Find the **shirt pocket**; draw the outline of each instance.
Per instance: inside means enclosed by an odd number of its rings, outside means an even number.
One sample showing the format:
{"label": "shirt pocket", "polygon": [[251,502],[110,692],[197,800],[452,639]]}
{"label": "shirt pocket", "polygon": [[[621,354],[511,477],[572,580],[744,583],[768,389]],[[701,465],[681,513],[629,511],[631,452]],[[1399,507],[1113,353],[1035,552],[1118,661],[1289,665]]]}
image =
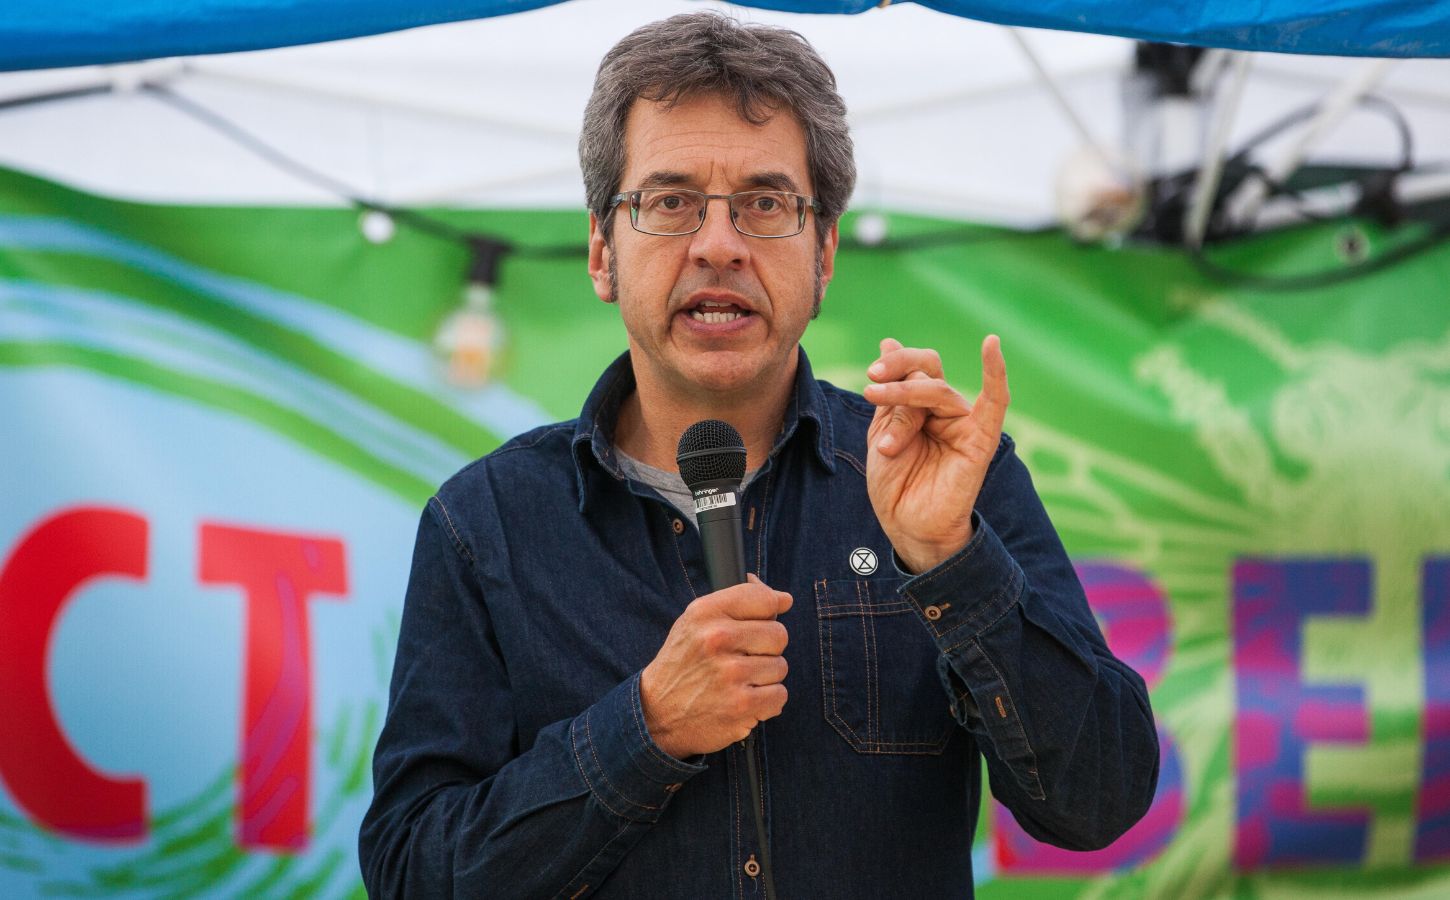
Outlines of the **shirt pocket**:
{"label": "shirt pocket", "polygon": [[896,593],[899,580],[821,580],[814,581],[817,616],[824,718],[857,753],[937,755],[943,751],[956,725],[949,713],[947,699],[935,668],[939,651],[906,600]]}

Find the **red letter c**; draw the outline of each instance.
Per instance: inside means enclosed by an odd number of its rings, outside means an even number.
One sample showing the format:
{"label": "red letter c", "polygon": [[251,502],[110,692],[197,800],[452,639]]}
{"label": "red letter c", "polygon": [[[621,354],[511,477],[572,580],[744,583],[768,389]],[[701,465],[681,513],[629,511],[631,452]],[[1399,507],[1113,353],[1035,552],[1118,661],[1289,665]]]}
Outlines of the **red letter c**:
{"label": "red letter c", "polygon": [[51,633],[64,605],[86,581],[101,576],[146,577],[147,521],[135,513],[105,508],[74,508],[54,514],[23,537],[0,572],[0,720],[6,732],[0,742],[0,774],[18,804],[40,824],[71,837],[100,842],[122,842],[142,837],[145,832],[145,783],[139,779],[111,779],[97,772],[74,750],[57,720],[48,689],[47,662]]}

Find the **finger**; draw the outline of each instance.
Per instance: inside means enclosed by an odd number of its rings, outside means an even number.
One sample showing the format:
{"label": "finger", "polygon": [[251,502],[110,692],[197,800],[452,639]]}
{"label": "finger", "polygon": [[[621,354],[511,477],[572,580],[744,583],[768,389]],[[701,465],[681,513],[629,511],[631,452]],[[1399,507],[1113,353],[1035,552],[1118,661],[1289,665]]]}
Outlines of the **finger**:
{"label": "finger", "polygon": [[743,673],[743,683],[757,687],[783,683],[788,673],[789,665],[783,656],[749,656],[740,658],[744,661],[739,670]]}
{"label": "finger", "polygon": [[734,624],[730,649],[735,652],[748,655],[777,656],[783,653],[788,643],[788,631],[784,625],[775,620],[751,620]]}
{"label": "finger", "polygon": [[881,357],[868,368],[868,376],[875,382],[887,382],[905,379],[914,372],[922,372],[933,378],[943,378],[943,369],[940,356],[934,349],[899,347],[882,353]]}
{"label": "finger", "polygon": [[926,417],[925,413],[919,410],[904,406],[885,407],[890,410],[881,437],[874,443],[877,450],[888,457],[896,455],[906,448],[920,432]]}
{"label": "finger", "polygon": [[788,693],[784,685],[776,683],[751,689],[753,713],[760,722],[777,716],[782,712],[788,698]]}
{"label": "finger", "polygon": [[936,417],[952,417],[966,415],[971,409],[962,395],[943,380],[923,377],[881,384],[868,385],[863,393],[867,400],[879,406],[903,406],[926,410]]}
{"label": "finger", "polygon": [[752,575],[747,575],[747,582],[727,588],[709,595],[724,615],[737,620],[755,620],[772,619],[778,614],[790,608],[792,601],[789,594],[771,589]]}
{"label": "finger", "polygon": [[889,353],[902,348],[902,344],[895,339],[887,337],[880,340],[879,345],[878,359],[871,364],[867,371],[868,377],[877,379],[878,373],[884,376],[886,370],[881,360]]}
{"label": "finger", "polygon": [[[793,598],[789,593],[782,591],[776,591],[778,605],[776,613],[777,615],[788,611],[793,605]],[[753,573],[747,573],[746,577],[748,583],[765,584]]]}
{"label": "finger", "polygon": [[1000,346],[1000,338],[992,333],[984,339],[982,346],[983,386],[973,407],[973,415],[978,418],[984,430],[998,435],[1002,428],[1010,398],[1005,361]]}
{"label": "finger", "polygon": [[[877,451],[888,457],[895,456],[909,446],[922,429],[927,417],[927,411],[905,405],[879,405],[871,430],[873,446]],[[926,374],[918,371],[908,375],[907,381],[930,380]]]}

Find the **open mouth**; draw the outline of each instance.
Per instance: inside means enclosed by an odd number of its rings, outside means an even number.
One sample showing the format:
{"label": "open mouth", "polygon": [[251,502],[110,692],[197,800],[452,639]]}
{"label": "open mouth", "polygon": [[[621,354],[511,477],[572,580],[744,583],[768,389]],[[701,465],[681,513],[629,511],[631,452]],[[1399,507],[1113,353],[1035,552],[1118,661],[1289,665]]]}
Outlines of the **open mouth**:
{"label": "open mouth", "polygon": [[701,306],[689,312],[690,317],[696,321],[711,324],[722,324],[734,321],[740,318],[750,315],[749,311],[742,310],[737,307],[718,308]]}
{"label": "open mouth", "polygon": [[695,321],[707,324],[726,324],[747,316],[751,315],[751,311],[733,303],[705,300],[700,303],[692,309],[688,310],[688,315]]}

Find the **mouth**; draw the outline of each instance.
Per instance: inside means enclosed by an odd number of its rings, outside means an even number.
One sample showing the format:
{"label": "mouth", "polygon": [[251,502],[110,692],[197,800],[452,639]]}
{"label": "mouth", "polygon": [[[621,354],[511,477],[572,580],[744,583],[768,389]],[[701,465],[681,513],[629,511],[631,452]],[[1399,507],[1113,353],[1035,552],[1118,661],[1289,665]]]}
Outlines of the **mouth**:
{"label": "mouth", "polygon": [[682,311],[692,320],[703,324],[712,325],[728,324],[753,315],[753,311],[744,299],[732,294],[718,294],[701,292],[691,296],[685,307]]}

